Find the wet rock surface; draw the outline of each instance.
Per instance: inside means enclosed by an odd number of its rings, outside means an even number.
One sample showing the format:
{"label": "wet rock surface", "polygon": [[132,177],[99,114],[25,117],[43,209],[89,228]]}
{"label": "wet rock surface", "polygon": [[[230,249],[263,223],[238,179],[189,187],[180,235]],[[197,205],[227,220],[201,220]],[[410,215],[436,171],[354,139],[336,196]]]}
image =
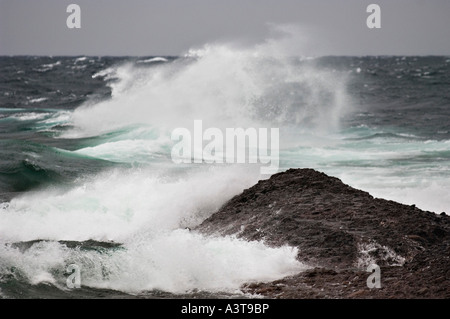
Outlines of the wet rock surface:
{"label": "wet rock surface", "polygon": [[[196,228],[196,231],[215,236],[233,235],[248,240],[262,240],[270,246],[290,245],[298,248],[298,259],[312,268],[295,276],[268,283],[253,283],[243,286],[244,291],[272,298],[450,298],[450,217],[444,213],[438,214],[421,210],[415,207],[372,197],[369,193],[347,186],[338,179],[311,169],[291,169],[285,172],[273,175],[270,179],[261,181],[233,198],[218,211]],[[366,281],[370,273],[366,272],[367,266],[374,263],[381,269],[381,288],[368,289]]]}

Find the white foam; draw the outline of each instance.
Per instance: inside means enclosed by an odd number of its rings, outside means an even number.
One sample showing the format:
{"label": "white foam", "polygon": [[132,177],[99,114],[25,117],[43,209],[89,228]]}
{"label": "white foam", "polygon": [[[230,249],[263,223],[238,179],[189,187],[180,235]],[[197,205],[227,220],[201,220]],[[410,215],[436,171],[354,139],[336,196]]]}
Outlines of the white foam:
{"label": "white foam", "polygon": [[0,240],[12,242],[37,239],[70,240],[85,240],[89,239],[122,241],[139,231],[155,231],[176,229],[195,225],[217,210],[224,202],[247,187],[253,185],[259,178],[259,167],[231,166],[211,166],[199,165],[178,176],[172,174],[169,169],[166,174],[164,167],[154,165],[150,168],[132,169],[127,170],[119,169],[107,172],[95,177],[79,181],[77,185],[68,190],[60,189],[46,189],[15,198],[0,210]]}
{"label": "white foam", "polygon": [[44,113],[31,112],[27,113],[21,113],[13,115],[12,118],[16,118],[17,120],[24,121],[41,120],[47,117],[48,117],[49,113]]}
{"label": "white foam", "polygon": [[85,57],[80,57],[75,59],[74,64],[79,63],[77,62],[82,62],[88,59],[86,58],[88,57],[83,56]]}
{"label": "white foam", "polygon": [[48,98],[42,97],[40,98],[30,99],[29,102],[32,103],[37,103],[42,102],[48,100]]}
{"label": "white foam", "polygon": [[0,271],[7,274],[13,265],[16,274],[24,275],[33,285],[42,282],[53,283],[63,288],[67,275],[63,276],[69,264],[76,264],[81,269],[81,286],[113,289],[133,293],[137,293],[156,289],[176,293],[182,293],[195,290],[239,292],[241,284],[256,281],[269,281],[297,273],[308,268],[296,260],[297,250],[289,247],[270,248],[259,242],[248,242],[231,237],[217,238],[210,238],[185,230],[174,230],[153,238],[148,236],[134,237],[121,248],[106,252],[87,250],[69,249],[64,245],[53,242],[38,242],[29,249],[22,252],[17,248],[0,244]]}
{"label": "white foam", "polygon": [[229,198],[255,183],[260,178],[258,168],[245,166],[223,166],[217,167],[201,165],[175,174],[166,171],[159,166],[152,165],[150,169],[115,170],[84,180],[80,180],[72,189],[48,189],[26,194],[0,206],[0,242],[15,242],[39,239],[56,240],[85,240],[89,239],[113,241],[123,243],[124,247],[108,253],[71,249],[55,242],[40,242],[28,250],[22,251],[9,245],[0,245],[0,271],[7,274],[13,266],[33,284],[44,282],[51,283],[63,288],[65,278],[63,274],[68,265],[74,263],[82,268],[82,285],[120,290],[133,293],[156,289],[178,293],[196,289],[214,291],[236,291],[244,282],[274,280],[300,271],[306,268],[296,260],[297,250],[289,247],[270,248],[259,242],[248,242],[231,237],[221,238],[206,238],[199,234],[184,229],[198,224],[214,212]]}
{"label": "white foam", "polygon": [[143,60],[138,60],[137,63],[146,63],[163,62],[167,62],[169,61],[165,58],[161,57],[156,57],[152,58]]}
{"label": "white foam", "polygon": [[69,111],[57,111],[48,118],[45,119],[41,121],[43,124],[50,125],[55,125],[59,124],[68,123],[70,120],[72,113]]}
{"label": "white foam", "polygon": [[182,292],[193,289],[218,290],[235,290],[245,282],[277,279],[304,269],[296,259],[297,250],[287,247],[274,249],[257,242],[251,243],[233,238],[207,238],[182,228],[195,226],[214,212],[229,198],[255,183],[259,178],[259,171],[256,167],[230,166],[210,167],[200,166],[196,169],[187,170],[182,175],[164,174],[153,165],[152,169],[114,170],[87,180],[79,180],[78,185],[68,190],[48,189],[26,194],[0,206],[0,242],[15,242],[39,239],[56,240],[85,240],[89,239],[114,241],[124,243],[125,249],[120,249],[110,254],[69,249],[59,244],[42,242],[23,252],[10,246],[0,245],[0,267],[3,274],[14,266],[33,284],[44,282],[63,285],[63,278],[59,275],[69,263],[78,263],[83,269],[83,284],[88,286],[118,289],[129,292],[157,289],[174,292]]}
{"label": "white foam", "polygon": [[397,254],[390,248],[386,246],[381,245],[374,241],[369,242],[364,242],[358,243],[358,255],[357,259],[355,263],[358,268],[365,270],[371,264],[377,264],[381,262],[386,262],[390,266],[403,266],[406,260],[405,258]]}
{"label": "white foam", "polygon": [[57,66],[61,65],[61,61],[56,61],[58,62],[47,64],[42,64],[40,68],[36,69],[35,70],[39,72],[46,72],[53,69],[56,65]]}
{"label": "white foam", "polygon": [[3,274],[9,274],[11,267],[14,267],[21,272],[20,274],[25,276],[31,284],[37,284],[42,282],[55,283],[55,279],[51,273],[51,269],[58,269],[63,271],[64,260],[63,249],[58,243],[48,243],[42,242],[34,245],[23,254],[18,248],[14,248],[9,245],[0,244],[0,272]]}
{"label": "white foam", "polygon": [[115,71],[115,69],[111,67],[106,69],[105,69],[98,72],[91,76],[93,77],[91,78],[104,77],[107,79],[113,75]]}
{"label": "white foam", "polygon": [[47,68],[52,68],[56,66],[61,65],[61,61],[57,61],[57,62],[49,64],[43,64],[42,67]]}

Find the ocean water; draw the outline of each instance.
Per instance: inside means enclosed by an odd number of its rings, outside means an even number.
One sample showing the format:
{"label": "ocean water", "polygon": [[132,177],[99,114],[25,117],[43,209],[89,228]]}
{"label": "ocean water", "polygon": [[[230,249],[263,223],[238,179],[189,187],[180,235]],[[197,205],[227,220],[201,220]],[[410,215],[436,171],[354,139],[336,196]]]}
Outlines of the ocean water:
{"label": "ocean water", "polygon": [[[327,57],[314,58],[277,54],[261,45],[246,49],[217,44],[190,51],[180,57],[0,57],[0,295],[7,298],[96,297],[144,296],[148,297],[225,295],[242,296],[239,287],[245,282],[273,280],[302,271],[309,266],[296,261],[297,250],[291,247],[271,248],[260,242],[248,242],[231,237],[220,238],[206,237],[190,230],[212,214],[229,199],[268,175],[260,174],[260,164],[175,164],[171,158],[171,130],[180,127],[192,128],[194,120],[202,119],[204,127],[228,128],[280,128],[280,171],[293,167],[311,167],[340,178],[349,185],[369,192],[374,196],[393,200],[438,213],[450,209],[450,57],[431,56]],[[81,289],[70,290],[66,284],[69,264],[77,264],[81,270]]]}

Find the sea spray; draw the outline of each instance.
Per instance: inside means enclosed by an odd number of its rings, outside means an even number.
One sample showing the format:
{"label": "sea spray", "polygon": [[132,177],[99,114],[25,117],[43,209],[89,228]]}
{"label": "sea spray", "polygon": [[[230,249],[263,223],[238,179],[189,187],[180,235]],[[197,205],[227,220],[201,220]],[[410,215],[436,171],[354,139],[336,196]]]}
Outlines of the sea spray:
{"label": "sea spray", "polygon": [[[388,198],[437,212],[448,211],[450,201],[445,191],[449,188],[449,132],[448,83],[449,65],[446,57],[330,57],[307,59],[296,54],[281,54],[294,38],[285,38],[281,46],[279,39],[246,48],[225,44],[212,44],[181,57],[138,64],[143,58],[120,58],[98,57],[76,61],[76,57],[2,57],[5,93],[1,97],[0,199],[1,285],[3,295],[10,295],[12,290],[21,292],[32,284],[45,282],[65,290],[66,269],[70,263],[79,263],[84,272],[84,287],[105,287],[139,293],[143,289],[157,289],[180,292],[186,289],[218,289],[222,286],[234,289],[244,282],[277,278],[301,270],[290,247],[272,251],[260,243],[244,243],[228,237],[219,246],[216,239],[203,237],[186,229],[196,225],[232,198],[261,179],[258,165],[204,163],[175,165],[169,156],[173,145],[169,135],[175,127],[189,127],[196,118],[202,119],[205,127],[226,128],[265,128],[280,127],[280,171],[292,167],[311,167],[343,179],[346,183],[369,192],[374,196]],[[62,240],[84,241],[90,239],[117,244],[120,248],[88,250],[66,246]],[[47,284],[31,288],[29,293],[48,295]],[[44,72],[35,71],[45,64],[61,63]],[[40,85],[30,90],[18,77]],[[33,241],[33,248],[19,249],[22,241]],[[228,266],[237,259],[244,270]],[[255,269],[255,260],[263,264],[252,274],[245,271]],[[69,87],[64,83],[69,71],[72,83]],[[428,70],[429,74],[417,75],[418,68]],[[17,285],[7,280],[18,278]],[[34,103],[29,101],[48,98]]]}
{"label": "sea spray", "polygon": [[[6,274],[12,267],[31,284],[46,282],[64,289],[67,265],[74,264],[81,268],[82,286],[112,289],[135,293],[155,289],[178,293],[196,289],[215,291],[235,291],[245,282],[277,279],[307,269],[297,259],[298,252],[290,247],[269,248],[262,242],[247,242],[231,237],[221,238],[205,237],[187,229],[197,225],[216,211],[228,200],[262,178],[257,164],[224,164],[176,165],[171,161],[170,150],[174,144],[169,135],[176,127],[188,127],[197,119],[201,119],[206,127],[225,128],[281,128],[279,133],[281,148],[296,140],[299,132],[326,132],[335,130],[347,108],[344,76],[314,67],[314,61],[279,53],[284,50],[285,39],[276,51],[277,40],[246,48],[225,44],[207,45],[176,59],[159,60],[155,63],[134,63],[126,61],[92,73],[92,80],[106,82],[112,91],[109,99],[92,98],[72,112],[63,111],[39,122],[43,133],[53,129],[57,143],[80,141],[78,145],[66,151],[76,155],[122,164],[124,167],[109,168],[98,174],[81,176],[63,188],[55,185],[18,196],[2,208],[0,215],[0,242],[4,243],[0,250],[2,272]],[[91,240],[119,243],[121,248],[105,251],[68,248],[61,240],[80,241]],[[21,250],[8,243],[39,240],[27,250]],[[65,129],[54,128],[64,123]],[[77,65],[89,62],[78,60]]]}
{"label": "sea spray", "polygon": [[294,127],[302,132],[316,131],[323,132],[336,130],[340,119],[352,106],[346,93],[345,74],[316,68],[314,62],[296,57],[280,57],[265,55],[264,46],[240,49],[225,45],[205,46],[201,54],[198,53],[150,68],[144,68],[138,65],[124,64],[115,67],[114,76],[117,80],[112,83],[112,98],[93,105],[88,104],[75,110],[72,116],[72,123],[76,128],[64,134],[65,138],[96,135],[132,125],[146,124],[167,134],[177,127],[187,127],[196,119],[202,119],[207,126],[223,128],[228,127]]}

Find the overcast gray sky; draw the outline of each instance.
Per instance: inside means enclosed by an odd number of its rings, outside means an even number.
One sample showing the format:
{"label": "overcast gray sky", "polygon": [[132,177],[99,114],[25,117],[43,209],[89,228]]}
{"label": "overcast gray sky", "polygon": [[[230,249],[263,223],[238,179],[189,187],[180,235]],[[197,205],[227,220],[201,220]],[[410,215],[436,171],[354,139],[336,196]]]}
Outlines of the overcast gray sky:
{"label": "overcast gray sky", "polygon": [[[269,25],[298,25],[308,40],[308,44],[300,54],[313,55],[376,55],[380,54],[411,55],[435,54],[450,55],[450,0],[233,0],[4,0],[0,0],[0,55],[178,55],[193,47],[197,47],[205,43],[221,41],[259,42],[269,35]],[[71,2],[81,6],[81,29],[68,29],[66,25],[66,8]],[[366,25],[366,8],[371,2],[381,6],[381,29],[368,29]]]}

